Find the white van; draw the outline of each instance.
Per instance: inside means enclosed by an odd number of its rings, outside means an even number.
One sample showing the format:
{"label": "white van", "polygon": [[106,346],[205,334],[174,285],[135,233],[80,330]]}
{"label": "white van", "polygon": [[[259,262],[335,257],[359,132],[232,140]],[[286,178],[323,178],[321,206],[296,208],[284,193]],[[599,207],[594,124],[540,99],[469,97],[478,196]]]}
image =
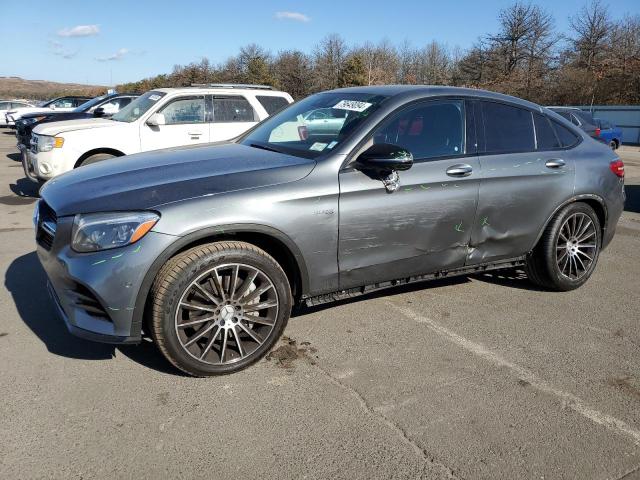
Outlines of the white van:
{"label": "white van", "polygon": [[34,129],[28,154],[23,156],[26,174],[34,181],[47,180],[80,166],[115,157],[153,150],[228,140],[236,137],[273,113],[293,102],[289,94],[265,86],[215,84],[203,86],[155,89],[142,95],[109,119],[95,118],[47,123],[38,126]]}

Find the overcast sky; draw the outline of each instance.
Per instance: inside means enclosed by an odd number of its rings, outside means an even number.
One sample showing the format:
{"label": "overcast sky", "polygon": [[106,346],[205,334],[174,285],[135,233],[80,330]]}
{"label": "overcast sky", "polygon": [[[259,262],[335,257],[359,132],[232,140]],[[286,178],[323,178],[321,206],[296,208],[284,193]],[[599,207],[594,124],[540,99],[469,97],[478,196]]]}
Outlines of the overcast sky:
{"label": "overcast sky", "polygon": [[[42,0],[0,1],[1,16],[0,29],[0,76],[19,76],[23,78],[98,84],[120,83],[171,71],[173,65],[190,63],[206,56],[215,64],[238,52],[240,46],[253,42],[273,51],[296,48],[308,52],[327,33],[340,33],[350,45],[387,38],[395,45],[407,40],[417,47],[436,39],[451,46],[469,47],[479,35],[495,31],[499,9],[514,2],[503,0],[457,0],[452,2],[419,0],[373,0],[273,1],[245,0],[235,2],[182,0],[178,2],[145,0],[97,2],[89,0],[59,0],[55,2]],[[569,16],[585,4],[584,0],[540,0],[534,2],[554,14],[559,31],[567,31]],[[640,13],[640,0],[617,0],[610,4],[614,18]]]}

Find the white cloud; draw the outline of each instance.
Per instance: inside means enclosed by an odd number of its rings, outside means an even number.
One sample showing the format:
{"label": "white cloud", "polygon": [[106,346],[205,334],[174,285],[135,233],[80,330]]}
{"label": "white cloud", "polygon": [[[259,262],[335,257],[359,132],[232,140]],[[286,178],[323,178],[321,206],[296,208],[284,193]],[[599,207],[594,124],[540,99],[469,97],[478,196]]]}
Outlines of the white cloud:
{"label": "white cloud", "polygon": [[79,49],[73,50],[65,49],[62,43],[54,40],[50,40],[49,43],[50,48],[53,55],[59,56],[65,59],[71,59],[75,57],[79,53]]}
{"label": "white cloud", "polygon": [[102,62],[109,61],[113,61],[122,59],[128,52],[129,54],[129,50],[125,48],[121,48],[116,52],[112,54],[107,56],[98,57],[94,58],[98,61]]}
{"label": "white cloud", "polygon": [[302,22],[308,22],[312,19],[306,15],[302,13],[296,12],[281,11],[276,13],[275,18],[282,20],[292,20]]}
{"label": "white cloud", "polygon": [[81,37],[98,35],[100,31],[99,26],[94,24],[95,25],[79,25],[74,27],[61,29],[57,33],[58,36],[63,37]]}

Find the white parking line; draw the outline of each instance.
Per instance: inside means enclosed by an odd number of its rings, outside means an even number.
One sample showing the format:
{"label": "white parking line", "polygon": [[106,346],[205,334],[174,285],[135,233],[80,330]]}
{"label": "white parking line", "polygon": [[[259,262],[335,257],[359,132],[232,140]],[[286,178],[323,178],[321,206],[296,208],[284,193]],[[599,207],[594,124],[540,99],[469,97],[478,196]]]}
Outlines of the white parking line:
{"label": "white parking line", "polygon": [[636,445],[640,445],[640,431],[633,428],[623,421],[610,415],[603,413],[588,406],[578,397],[570,393],[558,389],[539,378],[531,371],[513,363],[488,349],[482,345],[469,340],[444,327],[431,319],[421,315],[406,307],[397,305],[389,300],[384,300],[387,305],[399,312],[407,318],[421,324],[425,325],[433,331],[457,345],[474,354],[498,366],[508,368],[519,378],[526,381],[533,387],[542,392],[553,395],[561,399],[564,405],[594,422],[618,433],[631,437]]}

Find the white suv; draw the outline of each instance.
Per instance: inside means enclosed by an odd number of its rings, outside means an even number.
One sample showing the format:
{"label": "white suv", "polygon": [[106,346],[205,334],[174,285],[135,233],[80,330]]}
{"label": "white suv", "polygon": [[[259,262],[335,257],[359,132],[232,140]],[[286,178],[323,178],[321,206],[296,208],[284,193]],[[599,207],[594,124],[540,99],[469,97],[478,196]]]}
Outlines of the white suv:
{"label": "white suv", "polygon": [[273,113],[293,102],[290,95],[264,86],[219,84],[181,88],[164,88],[146,92],[109,119],[96,118],[47,123],[38,126],[34,129],[25,167],[28,176],[35,181],[47,180],[77,167],[113,157],[153,150],[228,140],[236,137]]}

